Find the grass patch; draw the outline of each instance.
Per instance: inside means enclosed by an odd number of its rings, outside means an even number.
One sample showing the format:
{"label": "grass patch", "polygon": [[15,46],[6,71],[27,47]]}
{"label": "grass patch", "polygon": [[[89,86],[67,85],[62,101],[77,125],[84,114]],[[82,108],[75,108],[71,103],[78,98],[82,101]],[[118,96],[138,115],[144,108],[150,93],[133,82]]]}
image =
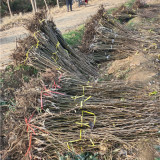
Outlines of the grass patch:
{"label": "grass patch", "polygon": [[109,14],[112,14],[117,8],[111,8],[107,10],[108,15]]}
{"label": "grass patch", "polygon": [[84,32],[84,25],[82,25],[77,28],[77,29],[64,34],[63,35],[63,36],[65,40],[70,46],[75,47],[76,47],[80,44],[81,44],[82,39]]}
{"label": "grass patch", "polygon": [[137,0],[130,0],[124,4],[126,7],[131,8],[135,2]]}

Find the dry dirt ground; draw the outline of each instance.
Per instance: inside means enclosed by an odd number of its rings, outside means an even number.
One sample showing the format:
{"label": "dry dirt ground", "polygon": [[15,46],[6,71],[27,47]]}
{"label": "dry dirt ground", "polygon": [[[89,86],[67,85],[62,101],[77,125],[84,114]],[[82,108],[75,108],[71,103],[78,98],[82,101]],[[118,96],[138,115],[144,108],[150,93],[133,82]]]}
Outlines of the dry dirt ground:
{"label": "dry dirt ground", "polygon": [[[115,7],[127,1],[128,0],[103,0],[99,1],[93,0],[94,1],[89,1],[89,3],[86,7],[84,6],[83,6],[79,8],[78,9],[77,4],[74,4],[72,12],[66,12],[66,7],[63,7],[60,11],[54,10],[51,12],[51,16],[53,17],[55,22],[57,26],[62,32],[63,33],[70,30],[74,29],[79,25],[85,23],[86,19],[95,14],[101,4],[103,4],[105,8],[110,8]],[[22,26],[17,26],[4,31],[1,31],[0,34],[0,69],[6,68],[5,67],[5,66],[11,63],[12,63],[12,61],[10,57],[11,53],[12,53],[16,46],[16,40],[20,38],[25,37],[28,33],[26,29]],[[3,26],[3,21],[2,24]]]}

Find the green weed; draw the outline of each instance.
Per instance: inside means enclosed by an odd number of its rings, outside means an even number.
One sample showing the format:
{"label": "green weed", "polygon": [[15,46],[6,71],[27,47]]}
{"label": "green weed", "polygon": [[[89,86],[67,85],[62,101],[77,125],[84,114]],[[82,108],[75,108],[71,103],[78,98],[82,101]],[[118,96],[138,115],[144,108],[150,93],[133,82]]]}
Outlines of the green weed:
{"label": "green weed", "polygon": [[137,0],[130,0],[124,4],[126,7],[131,8],[135,2]]}
{"label": "green weed", "polygon": [[111,8],[107,10],[108,15],[109,14],[112,14],[117,8]]}
{"label": "green weed", "polygon": [[63,36],[65,40],[70,46],[75,47],[76,47],[81,43],[84,32],[84,25],[82,25],[77,28],[77,29],[64,34],[63,35]]}

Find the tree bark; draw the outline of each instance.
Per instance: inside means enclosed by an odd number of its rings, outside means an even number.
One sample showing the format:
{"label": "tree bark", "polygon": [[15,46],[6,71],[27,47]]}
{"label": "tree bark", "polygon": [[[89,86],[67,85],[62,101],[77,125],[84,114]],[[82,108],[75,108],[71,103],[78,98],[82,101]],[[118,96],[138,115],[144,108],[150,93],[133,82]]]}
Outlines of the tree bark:
{"label": "tree bark", "polygon": [[38,11],[37,6],[36,0],[32,0],[34,1],[35,11],[37,12]]}
{"label": "tree bark", "polygon": [[49,10],[46,0],[44,0],[47,11],[49,12]]}
{"label": "tree bark", "polygon": [[59,4],[59,0],[57,0],[57,4],[58,8],[60,8]]}
{"label": "tree bark", "polygon": [[29,0],[31,1],[32,9],[32,10],[35,15],[36,10],[35,12],[35,6],[33,0]]}
{"label": "tree bark", "polygon": [[7,3],[10,14],[11,18],[13,16],[11,10],[9,0],[7,0]]}

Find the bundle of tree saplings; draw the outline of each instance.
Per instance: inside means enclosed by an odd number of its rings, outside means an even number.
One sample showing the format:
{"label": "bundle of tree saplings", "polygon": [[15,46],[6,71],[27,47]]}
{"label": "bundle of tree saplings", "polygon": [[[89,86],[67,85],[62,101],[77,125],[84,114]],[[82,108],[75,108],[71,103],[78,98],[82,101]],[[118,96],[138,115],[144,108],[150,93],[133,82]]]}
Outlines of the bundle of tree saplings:
{"label": "bundle of tree saplings", "polygon": [[[95,61],[107,60],[111,58],[113,59],[115,55],[113,54],[117,54],[121,51],[125,52],[123,57],[125,57],[127,52],[131,54],[132,54],[132,52],[137,50],[139,45],[137,44],[141,42],[139,41],[133,37],[131,33],[126,30],[113,18],[106,14],[104,14],[98,25],[96,29],[96,35],[94,39],[93,40],[92,44],[90,44],[90,48],[93,52],[93,56],[95,57]],[[121,57],[118,58],[121,59]]]}
{"label": "bundle of tree saplings", "polygon": [[52,85],[47,85],[41,100],[41,96],[44,87],[42,81],[35,78],[15,93],[16,97],[16,102],[15,111],[10,113],[9,117],[6,117],[5,122],[5,136],[8,137],[8,147],[4,153],[4,158],[9,157],[17,159],[26,159],[30,157],[34,159],[38,159],[42,158],[47,159],[58,159],[59,155],[62,155],[66,152],[72,152],[75,154],[80,154],[80,152],[92,151],[105,152],[108,150],[112,150],[114,143],[118,144],[119,149],[120,146],[128,152],[127,156],[137,157],[134,152],[130,153],[130,149],[136,150],[136,148],[132,148],[132,143],[136,143],[140,139],[152,137],[158,137],[159,125],[160,125],[159,118],[159,108],[160,98],[154,99],[143,91],[143,86],[137,86],[129,85],[120,81],[105,82],[93,83],[95,82],[86,83],[78,79],[70,77],[62,77],[58,87],[53,89]]}
{"label": "bundle of tree saplings", "polygon": [[115,18],[121,22],[127,22],[131,19],[137,16],[136,11],[135,9],[129,8],[124,5],[121,6],[114,11],[113,12],[112,14],[114,17]]}
{"label": "bundle of tree saplings", "polygon": [[[139,82],[136,86],[122,81],[100,82],[90,81],[92,82],[82,81],[88,79],[88,75],[95,77],[97,74],[86,56],[81,56],[73,51],[66,43],[59,32],[51,21],[43,20],[43,15],[37,15],[30,26],[28,27],[33,34],[35,40],[35,44],[31,45],[23,62],[29,61],[31,64],[42,70],[46,70],[46,68],[53,68],[55,75],[50,73],[43,75],[44,79],[40,77],[31,80],[22,87],[14,92],[16,103],[9,107],[15,109],[9,111],[4,120],[4,137],[6,138],[7,144],[3,152],[3,159],[50,159],[59,159],[60,155],[67,153],[77,154],[81,160],[80,153],[92,151],[101,154],[114,153],[115,160],[119,155],[121,159],[137,159],[137,149],[136,144],[138,140],[149,138],[158,138],[159,134],[159,127],[160,123],[159,118],[160,113],[159,106],[160,102],[159,89],[153,92],[146,90]],[[93,42],[92,48],[97,54],[105,50],[105,46],[95,48],[96,43],[101,42],[105,43],[107,47],[106,52],[111,48],[108,47],[112,46],[117,52],[121,46],[125,51],[129,48],[134,52],[134,47],[129,43],[126,47],[123,42],[130,43],[133,39],[133,43],[137,43],[135,38],[129,37],[127,32],[118,23],[108,20],[104,13],[103,18],[97,25],[95,38]],[[51,80],[48,84],[47,79]]]}
{"label": "bundle of tree saplings", "polygon": [[137,17],[138,14],[139,16],[139,11],[142,7],[144,9],[145,7],[149,7],[148,6],[144,1],[140,0],[136,0],[135,2],[128,4],[127,3],[122,5],[118,8],[112,12],[112,15],[122,23],[128,22],[131,19]]}
{"label": "bundle of tree saplings", "polygon": [[85,42],[82,45],[82,50],[88,50],[91,54],[92,55],[95,62],[100,62],[109,60],[125,58],[130,54],[140,49],[140,44],[146,42],[144,42],[137,36],[135,36],[122,25],[112,16],[107,13],[107,11],[105,11],[103,7],[98,11],[97,15],[101,14],[102,16],[98,19],[96,19],[96,23],[94,23],[94,18],[97,16],[92,17],[92,18],[86,25],[86,32],[85,30],[83,41],[87,40],[89,30],[92,28],[94,29],[94,35],[91,34],[90,39],[86,45]]}
{"label": "bundle of tree saplings", "polygon": [[97,76],[97,72],[95,67],[91,64],[90,60],[83,54],[75,51],[66,43],[62,36],[60,32],[52,21],[45,19],[45,17],[43,13],[36,13],[35,17],[34,17],[28,25],[28,29],[32,34],[32,39],[36,40],[35,41],[31,41],[30,40],[31,44],[28,44],[28,48],[25,48],[26,53],[25,54],[26,56],[24,60],[24,63],[28,63],[41,70],[45,70],[47,68],[55,68],[56,70],[60,70],[68,73],[78,77],[84,80],[89,78],[90,77],[95,77]]}

